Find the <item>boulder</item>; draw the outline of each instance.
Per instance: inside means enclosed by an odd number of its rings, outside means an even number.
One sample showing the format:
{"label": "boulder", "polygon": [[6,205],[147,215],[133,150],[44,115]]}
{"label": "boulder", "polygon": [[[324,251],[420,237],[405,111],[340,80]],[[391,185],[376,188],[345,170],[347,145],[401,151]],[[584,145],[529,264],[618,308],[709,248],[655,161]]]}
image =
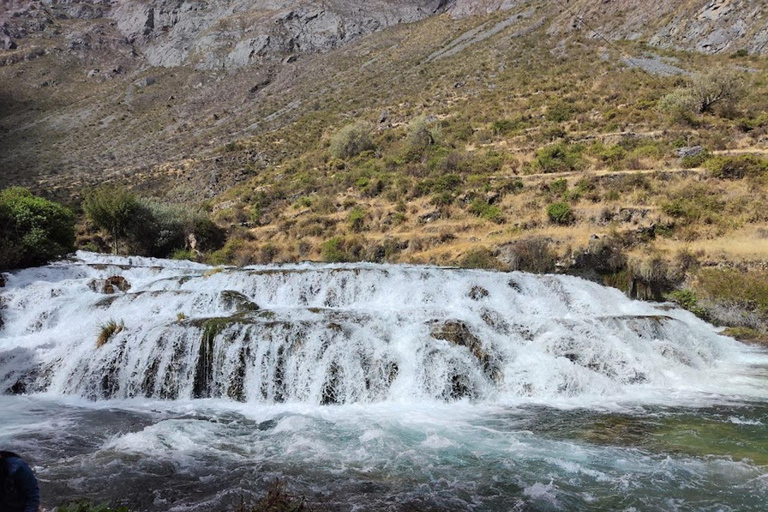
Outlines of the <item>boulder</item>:
{"label": "boulder", "polygon": [[433,338],[446,341],[454,345],[468,348],[474,357],[482,364],[483,370],[487,377],[494,381],[500,380],[501,373],[494,358],[488,353],[481,340],[473,334],[469,328],[464,322],[456,320],[450,320],[443,322],[436,320],[431,322],[430,333]]}
{"label": "boulder", "polygon": [[419,217],[419,222],[423,224],[433,222],[439,220],[442,216],[439,210],[434,210],[436,211],[429,212],[420,216]]}
{"label": "boulder", "polygon": [[686,147],[680,148],[676,151],[676,155],[680,158],[686,158],[695,157],[700,155],[704,152],[704,148],[701,146],[695,146],[691,147]]}
{"label": "boulder", "polygon": [[88,286],[93,292],[111,295],[119,291],[124,293],[131,289],[131,285],[123,276],[112,276],[105,279],[95,279],[89,282]]}
{"label": "boulder", "polygon": [[0,33],[0,50],[11,50],[16,49],[17,45],[11,37],[5,34]]}

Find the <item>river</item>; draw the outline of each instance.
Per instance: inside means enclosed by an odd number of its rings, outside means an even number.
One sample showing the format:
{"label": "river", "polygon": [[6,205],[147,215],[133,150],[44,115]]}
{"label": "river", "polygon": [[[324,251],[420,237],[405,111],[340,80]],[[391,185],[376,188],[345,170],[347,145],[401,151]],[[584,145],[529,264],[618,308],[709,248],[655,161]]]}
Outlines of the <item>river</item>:
{"label": "river", "polygon": [[[631,511],[762,511],[768,498],[768,353],[717,334],[715,328],[672,306],[631,301],[618,291],[572,277],[391,265],[311,265],[216,269],[193,263],[79,253],[75,260],[12,273],[0,293],[0,412],[0,447],[23,453],[37,470],[47,507],[79,498],[129,505],[133,511],[218,511],[261,496],[276,479],[320,510]],[[97,340],[110,319],[118,329],[100,345]],[[104,295],[105,279],[117,276],[113,287],[127,290]]]}

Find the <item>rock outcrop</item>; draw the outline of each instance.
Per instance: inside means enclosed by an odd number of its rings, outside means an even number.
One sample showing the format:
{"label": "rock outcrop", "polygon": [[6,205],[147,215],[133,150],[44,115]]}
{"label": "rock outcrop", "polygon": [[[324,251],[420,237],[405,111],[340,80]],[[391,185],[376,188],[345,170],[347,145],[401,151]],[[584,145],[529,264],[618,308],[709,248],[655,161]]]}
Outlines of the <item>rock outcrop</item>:
{"label": "rock outcrop", "polygon": [[95,279],[89,282],[88,285],[91,290],[97,293],[111,295],[119,291],[124,293],[130,290],[131,286],[129,282],[122,276],[112,276],[105,279]]}
{"label": "rock outcrop", "polygon": [[[135,50],[149,65],[166,67],[191,66],[201,70],[233,69],[266,61],[290,61],[292,55],[328,51],[360,37],[397,24],[411,23],[446,11],[456,18],[502,11],[526,9],[523,17],[540,16],[549,23],[548,34],[563,38],[578,33],[599,38],[645,40],[651,45],[715,53],[740,49],[753,53],[768,53],[768,6],[749,0],[700,0],[696,2],[665,2],[658,4],[628,0],[595,3],[587,0],[580,0],[563,3],[532,0],[376,0],[362,4],[348,0],[306,0],[295,2],[284,0],[217,0],[213,1],[157,0],[144,1],[86,0],[8,0],[4,14],[0,14],[0,50],[16,49],[24,38],[50,28],[60,19],[106,21],[115,25],[122,38],[119,42]],[[500,30],[522,18],[519,14],[494,26],[482,27],[475,36],[496,27]],[[88,44],[87,40],[74,34],[75,48]],[[472,37],[461,42],[470,45]]]}

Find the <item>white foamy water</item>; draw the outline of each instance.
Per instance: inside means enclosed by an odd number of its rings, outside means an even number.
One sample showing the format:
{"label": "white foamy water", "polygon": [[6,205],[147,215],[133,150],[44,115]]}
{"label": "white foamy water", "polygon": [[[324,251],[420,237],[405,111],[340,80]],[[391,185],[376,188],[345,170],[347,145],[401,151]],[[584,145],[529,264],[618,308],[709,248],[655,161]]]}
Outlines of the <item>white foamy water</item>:
{"label": "white foamy water", "polygon": [[[472,400],[477,402],[568,401],[649,397],[668,398],[691,392],[764,396],[765,389],[749,375],[749,365],[765,363],[765,356],[716,333],[713,328],[683,311],[630,300],[617,291],[572,277],[383,265],[309,265],[275,268],[213,269],[193,263],[107,257],[81,253],[79,261],[11,274],[2,295],[4,326],[0,334],[0,388],[100,399],[141,397],[170,399],[225,398],[252,403],[362,403]],[[89,282],[121,275],[130,285],[130,290],[109,295],[92,291]],[[101,326],[112,319],[126,326],[101,347],[96,346]]]}
{"label": "white foamy water", "polygon": [[[768,497],[768,452],[764,444],[768,397],[766,353],[719,335],[713,327],[676,308],[628,300],[621,292],[572,277],[386,265],[309,265],[216,269],[192,263],[78,253],[78,260],[14,273],[0,292],[0,399],[0,446],[24,453],[36,467],[47,506],[82,497],[128,504],[134,511],[225,511],[245,498],[258,497],[276,477],[325,510],[442,510],[509,511],[601,510],[760,511]],[[131,289],[108,295],[93,290],[92,282],[121,275]],[[102,347],[96,346],[101,326],[111,319],[126,326]]]}

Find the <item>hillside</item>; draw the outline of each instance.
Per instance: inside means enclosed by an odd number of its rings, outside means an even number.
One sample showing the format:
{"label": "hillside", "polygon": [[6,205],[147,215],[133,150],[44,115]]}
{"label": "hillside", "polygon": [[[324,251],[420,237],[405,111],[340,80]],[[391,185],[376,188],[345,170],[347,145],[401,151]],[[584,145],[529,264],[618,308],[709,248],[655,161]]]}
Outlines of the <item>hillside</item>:
{"label": "hillside", "polygon": [[[672,289],[695,290],[693,309],[710,300],[709,319],[752,328],[765,326],[761,283],[768,247],[766,200],[766,68],[768,3],[751,1],[596,2],[580,1],[377,1],[360,10],[354,2],[258,2],[241,0],[200,3],[160,1],[16,3],[3,15],[0,65],[0,187],[18,183],[75,205],[86,188],[109,182],[169,201],[202,204],[231,235],[225,248],[209,257],[213,262],[244,264],[306,260],[365,260],[446,264],[538,271],[567,271],[615,285],[640,298],[661,298]],[[731,96],[704,108],[689,108],[678,100],[715,77],[727,77]],[[338,147],[343,133],[361,132],[365,143],[354,151]],[[104,248],[86,225],[80,232],[91,248]],[[729,283],[757,283],[754,293]],[[699,268],[721,270],[711,276]]]}

